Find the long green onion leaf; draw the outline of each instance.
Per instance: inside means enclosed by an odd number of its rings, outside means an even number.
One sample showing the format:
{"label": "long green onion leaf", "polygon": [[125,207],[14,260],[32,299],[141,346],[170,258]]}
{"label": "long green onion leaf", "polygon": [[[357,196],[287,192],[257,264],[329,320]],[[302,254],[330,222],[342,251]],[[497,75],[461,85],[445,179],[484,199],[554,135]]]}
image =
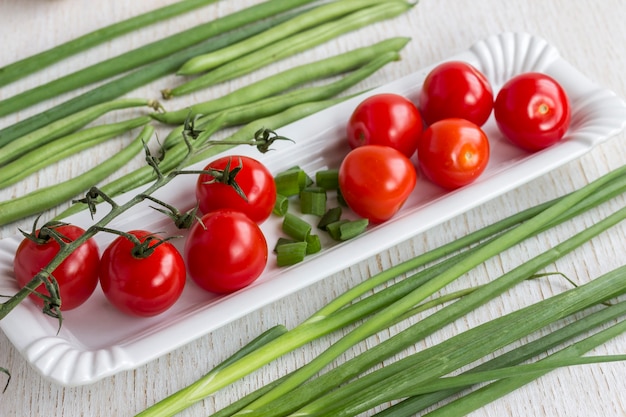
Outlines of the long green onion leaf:
{"label": "long green onion leaf", "polygon": [[[626,218],[625,208],[560,244],[552,250],[546,252],[512,270],[495,280],[473,292],[457,302],[436,312],[390,339],[385,341],[323,375],[310,383],[294,389],[289,397],[288,401],[277,402],[259,409],[257,413],[250,411],[250,415],[261,415],[270,407],[277,417],[283,411],[282,407],[289,407],[288,411],[293,411],[293,407],[297,406],[296,397],[302,401],[308,401],[328,391],[342,382],[361,373],[378,363],[464,315],[505,291],[565,254],[586,242],[592,237]],[[374,331],[361,331],[372,319],[345,336],[312,361],[300,369],[301,374],[298,378],[295,373],[291,376],[296,383],[286,378],[283,389],[292,388],[310,377],[312,372],[321,368],[340,353],[374,333]],[[376,318],[390,322],[411,308],[395,309],[394,307],[415,293],[421,291],[456,268],[459,263],[464,263],[502,238],[496,237],[484,245],[473,250],[459,262],[454,262],[438,276],[424,283],[414,291],[380,312]],[[283,392],[277,391],[273,398],[267,395],[265,402],[279,397]],[[532,220],[519,227],[523,227]]]}
{"label": "long green onion leaf", "polygon": [[[581,319],[577,319],[535,340],[528,342],[517,347],[467,371],[472,372],[498,368],[504,366],[512,366],[540,355],[581,335],[590,332],[597,327],[604,325],[626,315],[626,300],[602,309],[594,311]],[[376,414],[379,417],[410,417],[458,393],[459,389],[442,390],[435,393],[408,398]]]}
{"label": "long green onion leaf", "polygon": [[[538,372],[525,375],[519,375],[514,378],[498,381],[462,397],[459,399],[428,414],[429,417],[443,416],[447,417],[464,416],[480,407],[485,405],[542,376],[548,371],[536,371]],[[577,357],[618,336],[626,331],[626,321],[622,321],[587,338],[549,356],[541,360],[541,362],[550,363]]]}
{"label": "long green onion leaf", "polygon": [[397,394],[407,387],[422,383],[426,384],[499,349],[558,320],[619,295],[626,291],[626,265],[595,279],[588,283],[485,323],[450,338],[436,345],[409,356],[364,376],[353,382],[344,386],[298,410],[298,415],[319,415],[316,413],[330,413],[335,417],[353,416],[392,399],[398,398]]}

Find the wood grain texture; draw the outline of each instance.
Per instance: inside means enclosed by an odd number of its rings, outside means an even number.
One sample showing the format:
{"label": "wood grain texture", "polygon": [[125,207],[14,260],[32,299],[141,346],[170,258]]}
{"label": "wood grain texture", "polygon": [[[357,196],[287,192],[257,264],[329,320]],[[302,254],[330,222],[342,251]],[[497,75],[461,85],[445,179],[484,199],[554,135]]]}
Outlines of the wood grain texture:
{"label": "wood grain texture", "polygon": [[[0,332],[0,365],[9,368],[14,376],[6,393],[0,395],[0,416],[130,416],[190,383],[263,330],[279,322],[291,328],[350,285],[379,270],[501,218],[520,209],[570,191],[626,162],[626,133],[621,133],[580,159],[511,192],[277,302],[267,306],[133,371],[127,371],[85,387],[65,388],[51,384],[34,371]],[[560,51],[561,55],[588,77],[626,98],[626,4],[621,0],[511,0],[424,0],[408,14],[352,33],[237,80],[165,104],[177,108],[231,90],[296,63],[318,59],[396,35],[413,37],[403,52],[403,58],[356,87],[354,91],[386,83],[463,50],[479,39],[504,31],[523,31],[545,38]],[[173,0],[88,2],[79,0],[0,0],[0,66],[43,50],[104,25],[174,1]],[[577,417],[626,415],[626,363],[615,363],[559,370],[475,412],[471,416],[560,416]],[[0,89],[0,100],[80,68],[190,26],[259,2],[252,0],[225,1],[120,38]],[[621,265],[626,257],[626,225],[620,225],[548,268],[583,282]],[[449,326],[414,348],[420,349],[464,329],[566,288],[567,284],[555,276],[540,282],[526,283],[509,291],[506,295]],[[332,336],[289,355],[186,411],[183,416],[202,416],[313,358],[339,336]],[[541,251],[625,203],[623,198],[582,217],[580,221],[540,236],[513,251],[506,252],[467,277],[470,282],[483,282],[518,263],[519,259]],[[124,137],[42,171],[0,192],[1,201],[82,172],[119,148],[128,137]],[[68,95],[0,119],[0,129],[72,96]],[[157,98],[160,89],[173,83],[175,77],[168,77],[129,94],[140,97]],[[626,352],[626,334],[594,351],[598,354]],[[0,228],[0,238],[15,234],[17,227],[28,228],[33,218]],[[350,357],[378,340],[374,338],[345,356]],[[126,170],[142,164],[138,157]]]}

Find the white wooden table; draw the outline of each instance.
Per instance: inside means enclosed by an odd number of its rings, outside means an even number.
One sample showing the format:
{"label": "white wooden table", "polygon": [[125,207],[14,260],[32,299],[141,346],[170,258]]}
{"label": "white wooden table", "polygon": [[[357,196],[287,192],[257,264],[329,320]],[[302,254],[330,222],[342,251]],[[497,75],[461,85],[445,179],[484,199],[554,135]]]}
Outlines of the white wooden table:
{"label": "white wooden table", "polygon": [[[340,291],[382,267],[406,259],[428,247],[448,241],[523,207],[558,196],[626,163],[626,133],[621,133],[580,159],[359,264],[233,322],[177,350],[132,371],[124,372],[87,386],[65,388],[49,382],[34,371],[0,332],[0,366],[10,368],[13,378],[6,392],[0,395],[0,416],[130,416],[190,383],[263,330],[277,323],[295,326]],[[218,94],[301,60],[312,60],[395,35],[413,37],[403,52],[403,60],[389,66],[358,86],[358,90],[388,82],[463,50],[482,38],[504,31],[522,31],[541,36],[556,47],[564,57],[588,77],[626,98],[626,3],[622,0],[512,0],[424,0],[407,15],[341,37],[296,58],[211,90]],[[0,0],[0,61],[2,65],[75,37],[95,28],[173,2],[169,0],[138,1],[120,0],[95,3],[77,0]],[[626,363],[560,369],[472,414],[476,416],[626,416]],[[177,32],[202,19],[202,13],[193,13],[116,40],[0,89],[1,99],[101,59],[151,41],[154,36]],[[622,224],[551,267],[583,282],[622,264],[626,254],[626,225]],[[183,413],[190,416],[204,416],[240,394],[306,362],[329,343],[325,339],[284,358]],[[2,201],[81,172],[104,156],[105,151],[72,159],[0,192]],[[557,280],[520,286],[490,307],[454,324],[447,331],[458,331],[538,295],[562,289]],[[222,1],[205,9],[207,16],[221,14],[259,2],[258,0]],[[516,258],[514,253],[504,254],[484,268],[481,273],[495,275]],[[63,97],[1,119],[2,128],[67,97]],[[541,250],[540,243],[555,242],[575,225],[528,243],[525,249],[530,253]],[[598,354],[626,352],[626,334],[596,350]],[[164,82],[160,81],[134,92],[133,96],[156,97]],[[29,228],[33,218],[0,228],[0,238],[13,235],[18,227]],[[177,101],[180,106],[207,97],[207,91]],[[604,212],[600,208],[580,221],[596,218]],[[141,157],[125,169],[140,166]],[[104,150],[116,149],[114,143]]]}

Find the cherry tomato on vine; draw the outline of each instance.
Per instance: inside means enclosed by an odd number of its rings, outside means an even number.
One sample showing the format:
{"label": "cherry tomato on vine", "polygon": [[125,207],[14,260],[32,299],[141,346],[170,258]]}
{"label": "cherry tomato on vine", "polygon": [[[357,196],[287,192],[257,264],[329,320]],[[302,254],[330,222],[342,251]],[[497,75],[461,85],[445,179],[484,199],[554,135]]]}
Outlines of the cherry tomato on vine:
{"label": "cherry tomato on vine", "polygon": [[487,137],[480,127],[473,123],[464,119],[455,118],[438,121],[427,128],[418,147],[418,159],[422,172],[433,182],[447,189],[455,189],[473,182],[485,169],[489,160],[490,149]]}
{"label": "cherry tomato on vine", "polygon": [[463,118],[481,126],[487,121],[493,108],[493,91],[486,77],[475,67],[465,62],[457,61],[449,61],[436,66],[425,78],[419,97],[419,104],[424,120],[429,125],[439,120],[450,118]]}
{"label": "cherry tomato on vine", "polygon": [[358,215],[374,223],[381,223],[391,218],[403,205],[416,185],[417,179],[417,172],[409,158],[399,151],[391,147],[376,145],[365,145],[357,148],[349,152],[340,165],[339,174],[339,188],[344,199],[350,208]]}
{"label": "cherry tomato on vine", "polygon": [[217,175],[203,174],[199,175],[196,186],[196,196],[199,206],[199,210],[204,213],[223,208],[231,208],[242,212],[258,223],[265,221],[271,214],[276,200],[276,186],[272,174],[261,162],[246,156],[225,156],[213,161],[206,166],[204,170],[215,170],[222,171],[224,175]]}
{"label": "cherry tomato on vine", "polygon": [[365,145],[383,145],[392,147],[398,150],[409,158],[414,154],[423,129],[422,118],[416,105],[406,97],[396,94],[387,93],[370,96],[360,103],[353,112],[347,125],[347,140],[352,149]]}
{"label": "cherry tomato on vine", "polygon": [[570,104],[567,95],[557,81],[547,75],[539,73],[524,73],[510,79],[502,88],[496,97],[494,115],[499,129],[510,141],[520,147],[530,151],[537,151],[545,148],[561,140],[569,126],[571,118]]}
{"label": "cherry tomato on vine", "polygon": [[184,262],[182,256],[174,246],[156,235],[144,230],[135,230],[127,233],[136,237],[142,244],[141,249],[144,253],[136,253],[137,246],[127,236],[119,236],[106,248],[101,259],[100,272],[100,281],[101,287],[107,299],[118,309],[126,314],[145,317],[157,315],[169,309],[179,298],[185,285],[186,273]]}
{"label": "cherry tomato on vine", "polygon": [[210,292],[223,293],[230,293],[247,286],[259,277],[267,264],[268,254],[268,248],[266,240],[259,226],[243,213],[229,209],[222,209],[207,213],[196,223],[192,227],[186,241],[184,252],[185,258],[190,276],[200,287]]}
{"label": "cherry tomato on vine", "polygon": [[[53,276],[59,287],[61,302],[60,310],[67,311],[76,308],[85,302],[95,290],[98,280],[99,250],[97,245],[93,239],[89,239],[70,254],[53,272]],[[27,237],[21,242],[16,252],[14,260],[14,274],[21,288],[25,285],[43,268],[49,264],[52,259],[60,250],[60,245],[55,239],[42,233],[40,229],[35,232],[33,238],[42,240],[38,242]],[[81,236],[85,232],[82,228],[72,225],[65,224],[51,227],[60,235],[64,237],[63,241],[70,242]],[[36,289],[40,294],[49,295],[43,284]],[[42,300],[34,294],[30,296],[39,306],[43,306]]]}

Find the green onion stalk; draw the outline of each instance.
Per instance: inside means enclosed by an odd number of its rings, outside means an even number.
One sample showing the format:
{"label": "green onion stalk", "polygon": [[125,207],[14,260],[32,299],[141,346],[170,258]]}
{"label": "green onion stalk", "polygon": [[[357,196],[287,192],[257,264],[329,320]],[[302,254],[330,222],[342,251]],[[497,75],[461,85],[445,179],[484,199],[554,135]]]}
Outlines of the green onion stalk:
{"label": "green onion stalk", "polygon": [[[246,415],[261,415],[271,409],[273,414],[277,416],[293,412],[301,404],[325,393],[342,382],[346,381],[412,344],[482,305],[488,300],[492,299],[547,265],[623,219],[626,214],[626,209],[620,211],[587,230],[517,268],[466,296],[458,302],[434,313],[397,336],[370,349],[365,353],[318,378],[313,382],[301,386],[290,392],[289,398],[284,397],[280,401],[268,402],[277,398],[281,392],[277,391],[272,397],[266,396],[264,402],[258,401],[246,408]],[[343,350],[349,344],[353,345],[368,335],[359,334],[360,330],[358,327],[354,332],[346,336],[309,364],[304,367],[291,377],[295,380],[304,382],[303,377],[309,373],[301,371],[308,367],[310,372],[317,367],[313,365],[316,361],[320,365],[338,352]],[[416,291],[420,291],[438,278],[440,274],[445,274],[450,268],[446,267],[443,271],[437,271],[437,275],[430,281],[422,284]],[[451,258],[453,270],[455,264],[464,263],[473,255],[472,253],[460,259]],[[406,313],[398,312],[396,317],[406,317],[412,314],[409,308]],[[298,384],[285,383],[284,388],[297,386]],[[499,239],[495,238],[483,247],[487,247]],[[295,377],[297,373],[301,373],[300,378]],[[479,246],[476,251],[481,251]],[[395,316],[390,316],[389,321]]]}
{"label": "green onion stalk", "polygon": [[[581,336],[590,332],[599,327],[615,322],[626,314],[626,302],[623,301],[602,309],[594,309],[582,318],[575,318],[565,325],[534,340],[523,344],[511,350],[485,362],[465,372],[465,373],[476,372],[514,366],[543,354]],[[451,397],[460,394],[463,390],[472,387],[468,385],[464,387],[444,389],[428,394],[412,395],[377,413],[377,417],[410,417]],[[456,401],[459,404],[467,401],[472,397],[485,397],[479,402],[473,402],[472,406],[476,408],[496,399],[503,395],[528,383],[541,375],[537,374],[498,382],[464,396],[465,399]],[[615,331],[623,331],[623,323],[618,326],[614,326],[587,338],[585,343],[592,342],[599,344],[606,342],[616,335]],[[560,350],[557,355],[562,355],[562,351],[567,351],[570,347]],[[499,389],[498,385],[506,385],[508,389]],[[583,353],[587,348],[577,351]],[[471,412],[468,408],[464,414]]]}
{"label": "green onion stalk", "polygon": [[[380,361],[380,357],[395,353],[422,337],[437,330],[446,317],[460,317],[521,280],[528,277],[550,262],[567,252],[566,248],[575,247],[624,218],[626,210],[622,210],[598,226],[587,229],[559,250],[550,250],[541,258],[528,262],[482,289],[476,291],[451,306],[444,318],[425,319],[393,338],[393,345],[381,344],[360,355],[362,362],[338,373],[331,371],[315,379],[316,389],[298,392],[298,387],[353,345],[385,328],[434,293],[488,259],[534,235],[565,220],[594,204],[624,191],[626,167],[623,167],[557,200],[541,206],[539,210],[529,210],[512,217],[515,221],[508,220],[470,235],[383,272],[342,295],[289,332],[243,359],[217,372],[211,372],[201,379],[144,411],[140,416],[172,415],[298,347],[366,317],[367,319],[312,361],[293,373],[240,412],[247,415],[263,415],[263,407],[271,408],[271,415],[280,415],[278,399],[287,398],[285,407],[289,409],[306,404],[336,384],[357,375]],[[350,306],[351,302],[391,279],[449,254],[469,244],[475,245],[466,251],[462,259],[451,263],[418,286],[397,296],[390,287],[389,299],[372,306],[367,298]],[[611,195],[605,193],[608,188],[614,188]],[[476,245],[480,240],[491,237],[486,242]],[[299,398],[305,398],[302,404],[298,404]]]}
{"label": "green onion stalk", "polygon": [[[587,352],[626,332],[626,321],[623,320],[599,332],[555,353],[540,361],[544,365],[548,365],[545,370],[539,370],[522,374],[515,374],[511,377],[504,379],[498,378],[498,380],[483,388],[464,396],[456,401],[438,409],[427,415],[431,417],[440,416],[453,417],[457,416],[461,417],[501,397],[546,374],[552,366],[559,366],[559,361],[578,360],[583,360],[582,355]],[[604,357],[597,357],[597,362],[603,362],[605,358],[612,358],[608,355]],[[580,321],[586,324],[589,319],[594,317],[585,317]],[[593,363],[595,358],[587,358]],[[618,308],[623,306],[623,301]],[[618,360],[624,360],[617,357]]]}
{"label": "green onion stalk", "polygon": [[[360,378],[308,404],[297,411],[297,415],[331,415],[339,417],[353,416],[391,400],[402,398],[414,393],[418,394],[428,392],[424,387],[439,378],[514,342],[557,321],[622,294],[626,291],[626,265],[585,284],[490,321],[452,337],[436,345],[404,358]],[[469,375],[464,382],[470,382],[473,376]]]}

